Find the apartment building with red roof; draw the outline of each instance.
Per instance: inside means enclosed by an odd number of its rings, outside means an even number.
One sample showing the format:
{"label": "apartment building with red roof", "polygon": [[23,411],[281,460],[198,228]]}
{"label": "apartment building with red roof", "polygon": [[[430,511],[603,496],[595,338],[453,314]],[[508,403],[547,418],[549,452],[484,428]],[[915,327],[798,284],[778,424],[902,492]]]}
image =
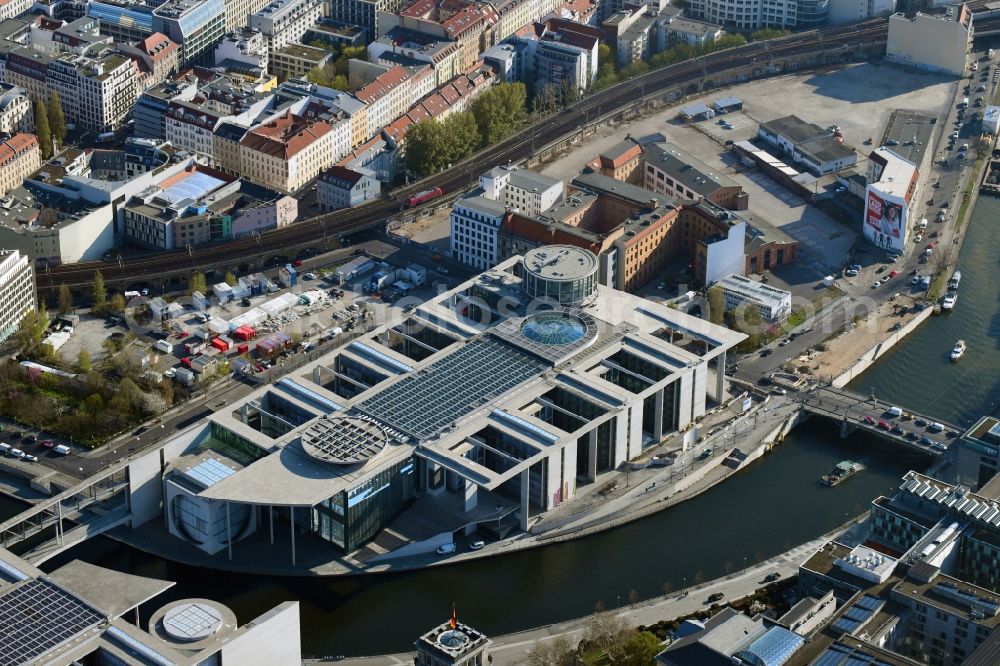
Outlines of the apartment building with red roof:
{"label": "apartment building with red roof", "polygon": [[337,160],[334,143],[335,135],[333,125],[318,116],[308,117],[287,112],[249,131],[240,141],[240,159],[243,176],[256,183],[281,192],[296,193],[321,172],[334,164]]}

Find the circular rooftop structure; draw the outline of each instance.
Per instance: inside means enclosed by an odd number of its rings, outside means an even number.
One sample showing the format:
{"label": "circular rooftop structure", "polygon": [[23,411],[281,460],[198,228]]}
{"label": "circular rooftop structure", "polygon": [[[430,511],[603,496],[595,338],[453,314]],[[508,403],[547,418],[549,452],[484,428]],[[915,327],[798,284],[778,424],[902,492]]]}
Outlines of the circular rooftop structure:
{"label": "circular rooftop structure", "polygon": [[580,304],[592,296],[598,282],[598,261],[596,256],[588,250],[568,245],[548,245],[533,249],[526,253],[523,260],[524,273],[523,290],[528,298],[552,301],[565,306]]}
{"label": "circular rooftop structure", "polygon": [[582,339],[587,335],[588,329],[587,323],[579,316],[568,312],[554,311],[538,313],[527,318],[521,323],[519,331],[521,335],[535,343],[546,345],[566,345],[574,343]]}
{"label": "circular rooftop structure", "polygon": [[450,629],[443,632],[439,635],[437,640],[440,645],[450,650],[457,650],[467,645],[470,641],[469,636],[463,632],[456,629]]}
{"label": "circular rooftop structure", "polygon": [[166,610],[161,620],[161,625],[166,635],[173,640],[186,643],[201,641],[214,635],[222,626],[224,622],[224,610],[204,601],[186,601],[170,607]]}
{"label": "circular rooftop structure", "polygon": [[380,452],[388,442],[389,436],[385,429],[369,419],[361,417],[336,415],[322,418],[307,429],[302,436],[302,448],[313,458],[327,463],[346,466],[365,462]]}

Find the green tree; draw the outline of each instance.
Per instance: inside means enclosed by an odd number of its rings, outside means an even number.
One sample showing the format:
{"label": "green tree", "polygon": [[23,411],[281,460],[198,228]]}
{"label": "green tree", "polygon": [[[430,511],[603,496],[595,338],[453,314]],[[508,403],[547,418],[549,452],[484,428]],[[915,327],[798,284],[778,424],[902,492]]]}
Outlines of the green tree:
{"label": "green tree", "polygon": [[655,657],[662,649],[661,640],[655,635],[648,631],[635,631],[626,639],[624,647],[624,660],[614,662],[626,666],[648,666],[655,663]]}
{"label": "green tree", "polygon": [[47,160],[52,156],[53,152],[52,135],[49,124],[46,107],[42,100],[36,100],[34,110],[35,132],[39,143],[42,159]]}
{"label": "green tree", "polygon": [[80,407],[82,412],[93,419],[95,419],[100,416],[105,409],[104,399],[98,393],[92,393],[84,400]]}
{"label": "green tree", "polygon": [[189,290],[191,293],[198,292],[205,296],[207,289],[207,284],[205,274],[201,272],[195,272],[190,275],[189,282]]}
{"label": "green tree", "polygon": [[609,63],[605,63],[599,67],[595,81],[591,87],[596,91],[613,85],[618,82],[618,73],[615,69],[613,64]]}
{"label": "green tree", "polygon": [[619,78],[623,80],[646,73],[649,69],[649,65],[645,61],[639,60],[627,66],[620,71]]}
{"label": "green tree", "polygon": [[19,348],[24,351],[29,351],[37,347],[41,341],[48,324],[48,317],[43,304],[39,310],[29,310],[25,315],[24,319],[20,322],[17,334],[17,343]]}
{"label": "green tree", "polygon": [[61,144],[64,142],[67,133],[67,129],[65,117],[58,92],[52,90],[48,101],[47,116],[52,137]]}
{"label": "green tree", "polygon": [[598,47],[598,67],[602,66],[606,64],[610,64],[614,68],[616,64],[614,51],[609,44],[601,42]]}
{"label": "green tree", "polygon": [[85,349],[81,349],[78,354],[77,365],[78,372],[86,374],[92,371],[92,360],[89,352]]}
{"label": "green tree", "polygon": [[759,307],[755,304],[747,302],[740,306],[736,311],[736,328],[748,336],[747,340],[743,344],[746,349],[751,350],[757,349],[760,344],[761,337],[764,331],[761,317]]}
{"label": "green tree", "polygon": [[750,37],[751,41],[760,41],[772,39],[788,35],[791,31],[772,28],[763,28],[752,33]]}
{"label": "green tree", "polygon": [[492,87],[477,97],[470,107],[478,125],[481,139],[481,145],[487,146],[503,139],[518,130],[524,122],[526,115],[526,86],[522,83],[503,83]]}
{"label": "green tree", "polygon": [[338,90],[345,91],[349,91],[349,82],[346,75],[338,71],[335,64],[331,63],[320,67],[314,68],[307,73],[306,78],[313,83]]}
{"label": "green tree", "polygon": [[135,414],[140,414],[144,411],[145,399],[144,393],[132,378],[126,377],[119,382],[116,397],[121,399],[127,406],[130,413]]}
{"label": "green tree", "polygon": [[125,312],[127,304],[123,295],[119,293],[115,293],[108,302],[106,307],[113,312],[121,314]]}
{"label": "green tree", "polygon": [[480,136],[476,120],[473,114],[469,112],[460,112],[449,115],[442,124],[445,134],[449,137],[453,152],[449,156],[449,161],[454,164],[477,150],[480,146]]}
{"label": "green tree", "polygon": [[226,276],[225,274],[224,280],[230,287],[235,286],[238,282],[237,278],[232,271],[227,271]]}
{"label": "green tree", "polygon": [[725,296],[723,288],[718,285],[714,285],[708,291],[708,318],[711,323],[720,325],[724,323],[725,303]]}
{"label": "green tree", "polygon": [[107,291],[104,279],[100,270],[95,270],[92,288],[93,308],[99,310],[105,306],[107,301]]}
{"label": "green tree", "polygon": [[58,294],[58,312],[60,315],[70,313],[73,309],[73,303],[71,291],[66,284],[60,286]]}
{"label": "green tree", "polygon": [[407,133],[406,142],[406,159],[408,168],[423,175],[430,175],[458,162],[479,148],[480,138],[479,129],[474,116],[468,112],[453,113],[442,122],[432,119],[423,120],[410,128]]}

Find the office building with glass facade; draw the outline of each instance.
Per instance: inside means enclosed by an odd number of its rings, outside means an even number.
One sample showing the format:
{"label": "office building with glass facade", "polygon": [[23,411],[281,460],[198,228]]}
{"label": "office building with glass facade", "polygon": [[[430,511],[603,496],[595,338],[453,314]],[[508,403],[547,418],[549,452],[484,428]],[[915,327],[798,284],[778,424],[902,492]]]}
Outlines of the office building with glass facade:
{"label": "office building with glass facade", "polygon": [[[418,307],[401,320],[388,322],[261,388],[164,444],[165,473],[152,463],[132,469],[134,487],[143,487],[142,475],[159,475],[169,532],[211,554],[220,552],[257,531],[274,535],[276,522],[292,523],[292,540],[308,534],[349,555],[362,549],[407,510],[418,511],[420,526],[441,521],[434,535],[486,526],[496,530],[529,529],[532,519],[575,496],[578,486],[592,483],[671,434],[686,429],[715,402],[725,401],[725,353],[745,336],[659,304],[583,279],[564,303],[528,298],[524,281],[528,269],[517,256]],[[593,267],[595,259],[576,248],[530,267],[533,289],[566,262]]]}
{"label": "office building with glass facade", "polygon": [[226,20],[225,6],[223,0],[168,0],[153,11],[153,30],[162,33],[180,46],[179,61],[181,65],[211,64],[214,47],[221,39],[225,32]]}
{"label": "office building with glass facade", "polygon": [[1000,559],[1000,478],[996,478],[975,492],[960,484],[951,484],[911,471],[906,474],[897,492],[891,497],[879,497],[870,505],[871,535],[875,541],[900,554],[910,553],[910,559],[926,560],[934,550],[925,550],[929,544],[940,546],[946,541],[954,541],[955,547],[943,563],[942,569],[980,586],[1000,592],[1000,570],[996,567]]}

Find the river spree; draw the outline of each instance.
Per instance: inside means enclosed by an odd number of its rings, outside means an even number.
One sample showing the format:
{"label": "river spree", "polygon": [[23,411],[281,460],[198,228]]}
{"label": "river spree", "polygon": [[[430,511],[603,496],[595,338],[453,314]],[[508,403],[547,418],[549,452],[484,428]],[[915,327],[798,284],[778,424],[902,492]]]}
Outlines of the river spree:
{"label": "river spree", "polygon": [[[952,313],[932,318],[882,359],[875,366],[852,382],[850,388],[867,394],[873,387],[879,398],[895,401],[918,412],[941,417],[963,425],[970,425],[982,415],[994,412],[1000,403],[1000,233],[1000,198],[985,195],[979,199],[974,211],[960,257],[961,282],[957,304]],[[952,363],[949,358],[950,351],[958,339],[966,340],[968,351],[960,362]]]}
{"label": "river spree", "polygon": [[[48,570],[74,557],[140,575],[181,581],[160,600],[203,596],[228,604],[243,623],[282,601],[296,598],[301,604],[303,649],[308,654],[370,654],[408,650],[419,634],[448,616],[455,601],[463,618],[492,636],[587,614],[600,602],[608,608],[627,601],[633,589],[641,599],[661,594],[666,582],[675,590],[703,575],[707,580],[817,537],[862,511],[878,495],[892,492],[907,469],[921,466],[923,461],[887,449],[861,433],[840,441],[836,425],[816,419],[799,428],[772,454],[711,491],[671,509],[623,527],[577,541],[466,564],[405,574],[334,579],[296,579],[233,575],[177,565],[100,538],[46,564]],[[1000,405],[1000,233],[1000,199],[983,197],[976,207],[960,261],[963,277],[958,305],[952,314],[933,318],[851,385],[857,391],[869,391],[913,409],[965,424]],[[822,487],[816,479],[845,457],[863,460],[868,469],[835,488]],[[960,363],[950,363],[947,353],[959,337],[966,340],[970,349]],[[21,506],[0,496],[0,517],[15,514]]]}
{"label": "river spree", "polygon": [[[608,608],[627,601],[633,589],[641,599],[662,594],[665,582],[675,589],[692,584],[697,577],[712,578],[817,537],[864,510],[872,498],[892,491],[910,464],[920,464],[920,459],[901,460],[860,435],[842,443],[833,425],[816,419],[800,428],[769,456],[716,488],[692,500],[635,523],[585,539],[486,560],[404,574],[334,579],[269,578],[229,574],[182,566],[132,550],[105,539],[96,539],[45,565],[47,570],[73,558],[136,574],[181,582],[161,598],[206,597],[227,603],[244,623],[283,600],[296,599],[301,603],[303,648],[307,654],[367,654],[407,650],[418,635],[449,614],[453,600],[467,620],[491,636],[588,614],[599,601]],[[869,468],[835,489],[819,485],[816,479],[843,458],[865,459]],[[0,511],[16,512],[17,504],[4,499]],[[159,607],[151,603],[147,615]]]}

